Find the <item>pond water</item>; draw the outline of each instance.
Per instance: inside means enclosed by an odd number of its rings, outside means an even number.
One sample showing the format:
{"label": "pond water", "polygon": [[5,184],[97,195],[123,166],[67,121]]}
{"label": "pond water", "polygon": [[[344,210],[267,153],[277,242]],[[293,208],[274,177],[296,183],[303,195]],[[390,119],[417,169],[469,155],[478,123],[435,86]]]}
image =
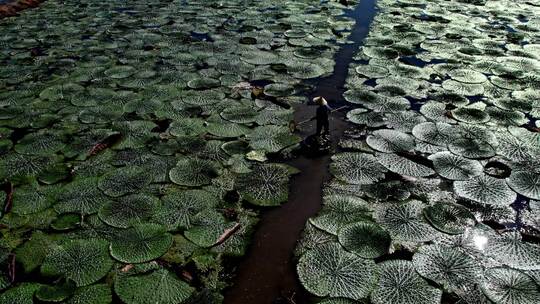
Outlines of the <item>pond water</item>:
{"label": "pond water", "polygon": [[[0,303],[62,302],[67,303],[318,303],[331,304],[378,303],[540,303],[540,122],[540,7],[533,2],[433,0],[364,0],[345,6],[335,1],[238,1],[160,0],[64,1],[48,0],[39,7],[0,21],[0,203]],[[348,106],[331,115],[331,154],[312,155],[302,141],[314,132],[312,122],[291,130],[291,120],[300,122],[314,115],[310,99],[324,95],[334,108]]]}

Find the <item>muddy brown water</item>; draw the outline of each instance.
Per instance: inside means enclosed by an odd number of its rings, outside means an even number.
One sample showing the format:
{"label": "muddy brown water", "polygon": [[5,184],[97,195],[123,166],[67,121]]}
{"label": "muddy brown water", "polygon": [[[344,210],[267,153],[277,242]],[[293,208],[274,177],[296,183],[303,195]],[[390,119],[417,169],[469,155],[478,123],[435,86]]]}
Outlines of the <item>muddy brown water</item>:
{"label": "muddy brown water", "polygon": [[[274,304],[289,303],[302,304],[310,302],[310,296],[303,288],[297,278],[293,253],[297,242],[308,219],[313,216],[320,210],[322,203],[322,186],[330,177],[328,170],[330,154],[316,157],[300,156],[286,163],[299,169],[300,173],[291,178],[288,202],[280,207],[262,212],[261,219],[252,238],[252,244],[237,270],[232,287],[225,291],[225,304]],[[348,37],[353,43],[343,45],[335,56],[336,64],[332,75],[313,81],[307,81],[314,89],[308,94],[310,98],[322,95],[330,101],[330,105],[336,108],[347,103],[342,98],[349,65],[368,33],[370,25],[376,13],[376,0],[361,0],[360,4],[344,15],[355,18],[356,24]],[[344,113],[337,112],[332,115],[330,129],[333,149],[337,149],[337,144],[348,124],[344,118]],[[295,121],[301,121],[314,116],[315,107],[303,104],[295,107]],[[302,126],[296,133],[304,138],[314,133],[314,123],[309,123]]]}

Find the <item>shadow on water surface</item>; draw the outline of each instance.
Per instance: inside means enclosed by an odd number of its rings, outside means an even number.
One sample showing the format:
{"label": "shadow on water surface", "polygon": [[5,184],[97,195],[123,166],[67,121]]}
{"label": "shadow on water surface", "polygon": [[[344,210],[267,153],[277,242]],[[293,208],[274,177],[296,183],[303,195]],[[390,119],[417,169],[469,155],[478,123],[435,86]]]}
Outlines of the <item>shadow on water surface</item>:
{"label": "shadow on water surface", "polygon": [[[291,179],[288,202],[281,207],[262,212],[262,217],[252,238],[252,243],[247,254],[238,267],[234,284],[225,294],[225,304],[267,304],[290,303],[301,304],[308,303],[309,297],[297,279],[293,252],[307,220],[320,210],[322,202],[322,186],[329,178],[328,166],[330,161],[330,154],[309,158],[303,155],[287,162],[302,171]],[[376,13],[376,0],[362,0],[353,10],[348,11],[345,15],[356,19],[356,24],[349,36],[350,43],[341,46],[335,57],[336,62],[333,74],[327,77],[306,82],[315,88],[309,93],[309,97],[320,96],[326,97],[334,109],[346,103],[342,97],[349,66],[356,52],[369,32],[369,27]],[[344,114],[337,112],[331,120],[331,136],[334,150],[340,137],[348,125],[343,118]],[[301,121],[314,116],[315,108],[303,104],[295,107],[295,121]],[[304,138],[314,132],[314,126],[311,124],[296,133]]]}

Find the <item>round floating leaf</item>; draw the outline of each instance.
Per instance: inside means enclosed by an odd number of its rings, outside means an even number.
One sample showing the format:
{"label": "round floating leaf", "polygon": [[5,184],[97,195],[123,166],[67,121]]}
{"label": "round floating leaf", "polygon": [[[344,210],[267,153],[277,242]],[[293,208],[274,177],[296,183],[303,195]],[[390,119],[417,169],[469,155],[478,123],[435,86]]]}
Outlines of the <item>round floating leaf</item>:
{"label": "round floating leaf", "polygon": [[415,146],[415,142],[414,137],[406,133],[394,130],[388,129],[381,130],[377,130],[367,137],[366,141],[369,146],[377,151],[389,153],[394,152],[409,151],[414,150]]}
{"label": "round floating leaf", "polygon": [[457,81],[467,83],[479,84],[484,82],[487,81],[487,77],[483,74],[474,70],[468,69],[454,69],[456,70],[452,70],[448,73],[451,78]]}
{"label": "round floating leaf", "polygon": [[514,170],[511,174],[507,179],[507,183],[513,190],[522,195],[535,200],[540,200],[540,176],[537,172],[520,170]]}
{"label": "round floating leaf", "polygon": [[113,129],[119,132],[122,136],[121,141],[113,147],[117,149],[136,148],[141,148],[145,146],[148,141],[155,137],[157,133],[152,133],[152,131],[156,126],[153,122],[147,121],[121,121],[113,124]]}
{"label": "round floating leaf", "polygon": [[30,186],[29,184],[21,187],[17,187],[13,192],[12,205],[13,206],[11,210],[15,213],[22,215],[30,214],[42,211],[53,205],[60,191],[58,187],[53,186],[51,187],[47,187],[36,185]]}
{"label": "round floating leaf", "polygon": [[157,304],[184,303],[191,295],[196,290],[186,283],[180,280],[172,273],[163,268],[149,273],[133,276],[117,275],[114,285],[114,290],[121,300],[127,304],[146,304],[150,303]]}
{"label": "round floating leaf", "polygon": [[485,112],[479,109],[472,108],[468,107],[462,107],[451,111],[453,117],[458,120],[463,122],[470,123],[475,123],[477,124],[486,122],[490,120],[490,115]]}
{"label": "round floating leaf", "polygon": [[195,189],[193,190],[177,190],[167,193],[162,199],[163,204],[161,208],[155,212],[153,219],[155,221],[166,226],[168,230],[187,229],[191,228],[194,217],[200,212],[206,209],[216,207],[220,201],[218,197],[208,191]]}
{"label": "round floating leaf", "polygon": [[0,295],[0,303],[7,304],[33,304],[34,302],[33,298],[36,291],[41,288],[42,285],[38,283],[22,283],[17,286],[4,291]]}
{"label": "round floating leaf", "polygon": [[172,244],[172,237],[163,226],[156,224],[139,224],[119,232],[117,237],[112,240],[110,247],[110,252],[113,258],[124,263],[142,263],[156,259],[165,254]]}
{"label": "round floating leaf", "polygon": [[149,176],[144,168],[135,166],[129,166],[120,168],[106,174],[99,179],[98,186],[106,195],[113,197],[117,197],[125,195],[125,194],[137,192],[152,182],[152,176]]}
{"label": "round floating leaf", "polygon": [[313,250],[309,251],[302,256],[297,266],[298,275],[303,286],[310,292],[318,296],[342,297],[359,300],[368,296],[377,280],[377,269],[375,263],[371,260],[363,259],[344,250],[339,244],[331,243],[324,244]]}
{"label": "round floating leaf", "polygon": [[196,158],[184,158],[179,160],[174,168],[170,170],[169,175],[170,178],[173,183],[184,186],[196,187],[210,184],[212,178],[218,175],[214,162],[207,160]]}
{"label": "round floating leaf", "polygon": [[454,93],[466,96],[471,96],[482,95],[484,92],[484,87],[480,84],[473,84],[460,82],[453,80],[447,80],[442,83],[442,86],[444,89]]}
{"label": "round floating leaf", "polygon": [[296,169],[280,164],[262,164],[260,165],[254,166],[252,172],[240,175],[236,182],[236,187],[243,199],[255,205],[266,206],[276,206],[288,200],[288,186],[289,176],[294,173],[296,173]]}
{"label": "round floating leaf", "polygon": [[403,175],[417,177],[423,177],[431,175],[435,173],[432,169],[426,166],[413,161],[407,158],[394,154],[381,153],[377,153],[377,159],[384,167],[393,172]]}
{"label": "round floating leaf", "polygon": [[111,288],[106,284],[97,284],[95,285],[87,286],[77,289],[72,297],[66,301],[66,304],[107,304],[112,302],[112,297]]}
{"label": "round floating leaf", "polygon": [[208,133],[209,133],[215,136],[229,138],[234,138],[242,136],[250,133],[252,131],[248,127],[235,123],[231,123],[221,119],[216,121],[209,121],[206,129]]}
{"label": "round floating leaf", "polygon": [[98,214],[100,219],[111,226],[121,228],[126,228],[138,223],[143,222],[151,218],[155,211],[159,208],[160,204],[159,199],[153,196],[144,194],[136,194],[122,197],[114,201],[111,201],[102,206]]}
{"label": "round floating leaf", "polygon": [[492,301],[497,304],[536,304],[540,299],[540,288],[531,277],[517,270],[501,267],[487,269],[484,273],[485,277],[480,286],[484,294]]}
{"label": "round floating leaf", "polygon": [[250,106],[234,106],[236,107],[231,107],[224,110],[219,115],[224,119],[233,123],[248,124],[255,122],[259,114],[256,109]]}
{"label": "round floating leaf", "polygon": [[204,121],[200,119],[194,118],[184,118],[173,121],[168,129],[168,131],[171,135],[179,137],[184,136],[197,136],[202,134],[206,132],[204,125]]}
{"label": "round floating leaf", "polygon": [[439,122],[435,123],[431,122],[425,122],[417,125],[413,128],[412,133],[416,138],[425,142],[436,145],[445,146],[451,140],[452,136],[452,126],[448,124]]}
{"label": "round floating leaf", "polygon": [[458,196],[488,205],[501,206],[507,206],[514,202],[516,198],[516,193],[510,189],[504,180],[495,178],[488,175],[483,174],[464,181],[458,181],[454,182],[454,191]]}
{"label": "round floating leaf", "polygon": [[222,214],[212,209],[207,209],[199,213],[192,218],[191,226],[184,234],[187,239],[201,247],[211,247],[217,242],[220,236],[224,233],[226,229],[230,228]]}
{"label": "round floating leaf", "polygon": [[442,295],[442,291],[431,286],[416,273],[412,262],[403,260],[390,260],[378,264],[380,269],[380,278],[377,286],[371,295],[371,301],[375,304],[393,304],[397,303],[404,304],[436,304],[440,303]]}
{"label": "round floating leaf", "polygon": [[371,111],[361,108],[351,110],[347,114],[347,119],[352,122],[356,124],[363,125],[370,127],[380,127],[386,124],[386,120],[383,114],[378,112]]}
{"label": "round floating leaf", "polygon": [[16,144],[14,148],[17,153],[28,155],[41,155],[45,156],[50,155],[62,150],[65,146],[65,144],[61,135],[56,133],[50,132],[39,132],[35,133],[31,133],[25,136]]}
{"label": "round floating leaf", "polygon": [[350,223],[362,220],[369,216],[370,209],[366,201],[358,197],[350,195],[325,195],[323,199],[324,204],[322,209],[316,217],[310,218],[310,222],[316,227],[332,234],[337,235],[338,231],[341,227]]}
{"label": "round floating leaf", "polygon": [[485,254],[502,263],[511,267],[524,270],[540,270],[540,245],[522,241],[521,235],[517,230],[500,235],[495,235],[489,238],[488,239],[485,250]]}
{"label": "round floating leaf", "polygon": [[104,74],[114,79],[121,79],[126,78],[132,75],[136,72],[135,68],[130,66],[115,66],[111,68],[105,71],[104,70]]}
{"label": "round floating leaf", "polygon": [[76,287],[75,283],[71,280],[67,280],[65,281],[61,281],[52,286],[43,285],[36,291],[35,296],[39,301],[46,302],[61,302],[65,300],[71,296],[75,291]]}
{"label": "round floating leaf", "polygon": [[4,156],[0,159],[0,178],[18,178],[33,177],[38,175],[53,164],[56,159],[44,156],[28,156],[22,155],[15,153],[11,153]]}
{"label": "round floating leaf", "polygon": [[197,106],[202,106],[215,104],[221,101],[225,98],[225,94],[219,90],[206,90],[204,91],[192,91],[188,92],[182,97],[182,101],[187,104]]}
{"label": "round floating leaf", "polygon": [[389,75],[389,70],[385,67],[372,64],[368,64],[370,65],[360,65],[355,68],[355,71],[359,74],[365,76],[369,78],[381,78],[385,77]]}
{"label": "round floating leaf", "polygon": [[370,259],[376,258],[387,253],[389,249],[391,241],[389,234],[376,224],[367,222],[356,222],[345,226],[340,229],[338,235],[339,241],[342,246],[349,251],[363,258]]}
{"label": "round floating leaf", "polygon": [[384,178],[384,174],[386,170],[383,166],[378,163],[376,158],[372,155],[364,153],[353,153],[347,152],[333,155],[332,158],[333,162],[330,166],[330,172],[338,179],[351,184],[369,184],[374,183]]}
{"label": "round floating leaf", "polygon": [[439,202],[432,206],[425,208],[423,212],[425,217],[433,227],[445,233],[452,234],[459,234],[465,232],[466,229],[475,225],[475,217],[468,209],[460,205],[447,203],[441,203]]}
{"label": "round floating leaf", "polygon": [[256,150],[261,150],[272,153],[277,152],[285,148],[297,143],[301,140],[297,135],[291,134],[289,128],[282,126],[268,125],[266,126],[260,126],[254,129],[252,133],[248,134],[247,138],[249,139],[251,147]]}
{"label": "round floating leaf", "polygon": [[425,222],[422,216],[422,210],[424,206],[422,202],[415,200],[411,200],[403,203],[388,205],[380,208],[376,213],[377,221],[385,230],[389,232],[393,240],[404,242],[423,242],[433,240],[439,235],[435,229]]}
{"label": "round floating leaf", "polygon": [[471,160],[448,152],[440,152],[433,154],[428,157],[433,163],[436,172],[440,175],[448,179],[453,180],[467,180],[472,177],[480,175],[483,171],[481,163],[475,160]]}
{"label": "round floating leaf", "polygon": [[91,284],[99,280],[107,274],[111,268],[113,263],[109,256],[107,248],[108,242],[97,239],[91,239],[89,240],[80,240],[70,241],[54,249],[47,256],[41,267],[41,271],[44,275],[51,276],[57,276],[62,275],[66,278],[74,281],[79,286],[83,286]]}
{"label": "round floating leaf", "polygon": [[455,248],[438,245],[431,245],[427,246],[422,246],[414,255],[412,261],[416,270],[420,275],[441,285],[448,290],[454,290],[476,284],[481,272],[481,268],[478,262],[470,256]]}
{"label": "round floating leaf", "polygon": [[275,83],[267,85],[264,88],[264,94],[269,96],[276,97],[286,97],[294,94],[295,90],[294,87],[288,84],[282,83]]}
{"label": "round floating leaf", "polygon": [[58,203],[54,205],[55,212],[64,213],[71,213],[75,212],[83,214],[91,214],[97,212],[102,205],[110,201],[110,200],[98,187],[98,178],[90,177],[88,178],[79,178],[64,186],[58,198],[57,197]]}

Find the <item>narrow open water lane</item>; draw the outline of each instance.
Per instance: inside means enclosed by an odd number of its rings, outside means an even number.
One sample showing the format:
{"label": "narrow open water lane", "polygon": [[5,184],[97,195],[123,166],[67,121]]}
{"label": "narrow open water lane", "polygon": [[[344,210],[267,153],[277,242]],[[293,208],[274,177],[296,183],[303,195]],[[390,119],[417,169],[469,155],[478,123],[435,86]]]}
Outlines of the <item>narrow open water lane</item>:
{"label": "narrow open water lane", "polygon": [[[238,269],[234,284],[225,294],[225,304],[259,304],[290,303],[301,304],[308,303],[308,298],[296,276],[293,252],[307,220],[320,210],[322,202],[322,186],[329,177],[328,167],[330,160],[330,155],[311,158],[301,156],[287,163],[302,171],[292,178],[288,202],[282,206],[262,213],[262,218],[253,237],[251,246]],[[369,32],[369,28],[376,14],[376,0],[363,0],[345,15],[355,19],[356,23],[349,37],[351,43],[343,45],[336,54],[334,71],[330,76],[307,82],[315,87],[309,97],[322,96],[328,99],[333,107],[338,107],[346,103],[342,98],[349,65],[358,49]],[[335,113],[331,122],[331,138],[335,149],[340,138],[347,125],[341,113]],[[314,115],[315,107],[303,104],[295,107],[295,121],[301,121]],[[296,133],[304,138],[314,132],[314,126],[307,126],[303,129]]]}

